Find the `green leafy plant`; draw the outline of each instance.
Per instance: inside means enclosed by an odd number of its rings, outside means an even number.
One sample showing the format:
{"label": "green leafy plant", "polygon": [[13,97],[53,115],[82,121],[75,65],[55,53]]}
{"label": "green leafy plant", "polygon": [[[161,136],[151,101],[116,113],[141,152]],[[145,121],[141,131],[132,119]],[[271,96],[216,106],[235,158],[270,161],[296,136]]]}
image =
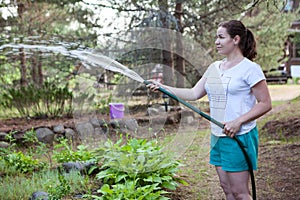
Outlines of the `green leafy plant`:
{"label": "green leafy plant", "polygon": [[109,104],[112,100],[112,95],[111,93],[108,97],[108,98],[99,97],[99,101],[97,102],[95,106],[97,111],[101,114],[109,114]]}
{"label": "green leafy plant", "polygon": [[59,174],[58,175],[59,184],[50,184],[48,187],[48,194],[49,200],[57,200],[61,199],[65,196],[69,194],[71,189],[69,184],[68,182],[63,175]]}
{"label": "green leafy plant", "polygon": [[43,169],[47,166],[46,163],[45,163],[33,158],[32,156],[26,155],[22,152],[18,151],[20,152],[13,152],[2,157],[5,162],[5,165],[9,168],[13,168],[17,171],[21,172],[22,173],[31,173],[31,172]]}
{"label": "green leafy plant", "polygon": [[137,199],[135,200],[153,199],[165,200],[170,199],[161,195],[169,193],[165,191],[158,187],[159,183],[153,184],[149,184],[144,186],[140,186],[139,184],[139,180],[138,179],[136,180],[129,180],[122,184],[117,184],[112,186],[112,188],[107,184],[103,185],[99,191],[104,195],[100,196],[92,195],[90,196],[94,199],[102,200],[123,199]]}
{"label": "green leafy plant", "polygon": [[16,142],[15,144],[16,140],[13,135],[17,132],[14,131],[9,132],[6,136],[5,134],[5,139],[8,141],[9,145],[10,146],[6,149],[3,148],[0,150],[4,151],[9,152],[13,150],[15,148],[16,144]]}
{"label": "green leafy plant", "polygon": [[6,135],[6,139],[9,144],[9,148],[0,148],[0,159],[5,167],[5,171],[12,173],[18,172],[25,173],[30,173],[39,170],[44,169],[48,166],[46,162],[41,162],[40,156],[47,156],[51,162],[51,158],[49,154],[50,151],[44,143],[38,141],[35,131],[32,129],[25,132],[24,137],[22,145],[26,147],[26,151],[22,152],[23,151],[17,151],[18,143],[17,145],[16,140],[14,137],[15,132],[13,131]]}
{"label": "green leafy plant", "polygon": [[58,144],[54,146],[53,157],[58,163],[68,162],[73,161],[86,161],[91,160],[95,157],[94,156],[92,152],[93,151],[89,151],[86,146],[82,145],[77,146],[77,149],[75,150],[72,149],[74,148],[70,145],[68,140],[66,139],[61,139]]}
{"label": "green leafy plant", "polygon": [[44,143],[38,140],[36,133],[36,132],[33,128],[27,131],[26,131],[23,138],[24,138],[23,144],[26,145],[27,149],[27,153],[30,155],[41,156],[45,156],[49,161],[50,168],[52,165],[52,150],[48,148],[47,144]]}
{"label": "green leafy plant", "polygon": [[36,137],[36,133],[33,127],[32,129],[31,129],[28,131],[26,131],[23,138],[24,138],[24,142],[34,144],[39,142],[37,136]]}
{"label": "green leafy plant", "polygon": [[179,171],[180,162],[173,159],[162,151],[162,147],[158,145],[155,141],[148,141],[140,139],[129,139],[125,145],[122,138],[115,143],[109,140],[105,144],[104,148],[99,148],[98,154],[103,162],[101,169],[103,170],[97,174],[96,178],[103,181],[105,184],[97,191],[103,194],[98,199],[108,200],[109,199],[168,199],[162,195],[167,193],[166,189],[175,190],[179,183],[187,184],[185,182],[176,176],[176,172]]}

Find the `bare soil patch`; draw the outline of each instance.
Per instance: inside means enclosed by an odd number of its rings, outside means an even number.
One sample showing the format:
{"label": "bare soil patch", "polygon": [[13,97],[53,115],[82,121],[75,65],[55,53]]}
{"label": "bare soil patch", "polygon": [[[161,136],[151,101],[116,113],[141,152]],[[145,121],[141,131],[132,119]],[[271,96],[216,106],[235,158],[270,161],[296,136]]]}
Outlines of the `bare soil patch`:
{"label": "bare soil patch", "polygon": [[10,119],[0,120],[0,131],[5,132],[12,131],[16,131],[23,132],[27,130],[29,130],[34,127],[53,127],[53,126],[61,124],[65,126],[66,127],[74,127],[74,120],[75,119],[66,117],[66,118],[45,119],[32,119],[16,118]]}
{"label": "bare soil patch", "polygon": [[287,199],[291,200],[295,200],[299,199],[300,195],[300,164],[299,160],[300,156],[300,142],[295,144],[262,144],[260,147],[259,161],[260,165],[256,178],[257,187],[258,199],[271,200],[283,200]]}

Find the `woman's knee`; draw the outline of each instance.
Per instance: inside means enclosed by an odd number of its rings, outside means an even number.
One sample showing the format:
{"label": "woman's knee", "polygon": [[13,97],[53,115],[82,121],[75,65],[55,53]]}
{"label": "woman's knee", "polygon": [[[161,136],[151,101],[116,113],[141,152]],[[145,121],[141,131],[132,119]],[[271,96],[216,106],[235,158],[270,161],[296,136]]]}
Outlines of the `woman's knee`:
{"label": "woman's knee", "polygon": [[244,189],[232,187],[231,190],[232,194],[236,200],[240,200],[251,199],[250,192],[248,188],[244,188]]}
{"label": "woman's knee", "polygon": [[220,185],[223,190],[225,194],[231,194],[232,193],[230,183],[226,182],[221,180],[220,183]]}

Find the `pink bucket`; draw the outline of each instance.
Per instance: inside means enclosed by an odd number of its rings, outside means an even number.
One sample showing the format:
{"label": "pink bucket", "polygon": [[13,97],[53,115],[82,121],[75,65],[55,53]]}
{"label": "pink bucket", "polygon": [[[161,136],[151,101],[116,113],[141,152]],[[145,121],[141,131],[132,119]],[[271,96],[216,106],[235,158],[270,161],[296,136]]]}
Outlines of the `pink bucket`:
{"label": "pink bucket", "polygon": [[110,113],[110,118],[112,119],[123,118],[124,116],[124,110],[125,112],[124,104],[122,103],[109,103]]}

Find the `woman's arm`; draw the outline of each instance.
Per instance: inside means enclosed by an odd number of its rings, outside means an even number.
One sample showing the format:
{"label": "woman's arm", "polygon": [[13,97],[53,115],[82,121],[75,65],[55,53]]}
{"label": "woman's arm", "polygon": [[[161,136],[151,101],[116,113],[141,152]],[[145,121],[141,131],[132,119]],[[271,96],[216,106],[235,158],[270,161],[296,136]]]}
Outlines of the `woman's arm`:
{"label": "woman's arm", "polygon": [[266,81],[264,80],[257,83],[257,84],[252,87],[252,91],[257,100],[257,104],[248,112],[243,115],[242,115],[235,120],[228,122],[225,123],[224,131],[227,136],[233,137],[239,130],[242,124],[255,120],[263,115],[272,109],[272,104],[271,99],[267,85]]}
{"label": "woman's arm", "polygon": [[180,98],[184,100],[190,101],[197,100],[201,98],[206,95],[205,87],[204,87],[206,80],[206,78],[201,78],[196,84],[193,88],[179,88],[168,86],[162,84],[157,82],[158,81],[148,80],[153,84],[149,84],[146,86],[152,90],[152,91],[156,91],[159,87],[161,87],[167,90],[171,93]]}

